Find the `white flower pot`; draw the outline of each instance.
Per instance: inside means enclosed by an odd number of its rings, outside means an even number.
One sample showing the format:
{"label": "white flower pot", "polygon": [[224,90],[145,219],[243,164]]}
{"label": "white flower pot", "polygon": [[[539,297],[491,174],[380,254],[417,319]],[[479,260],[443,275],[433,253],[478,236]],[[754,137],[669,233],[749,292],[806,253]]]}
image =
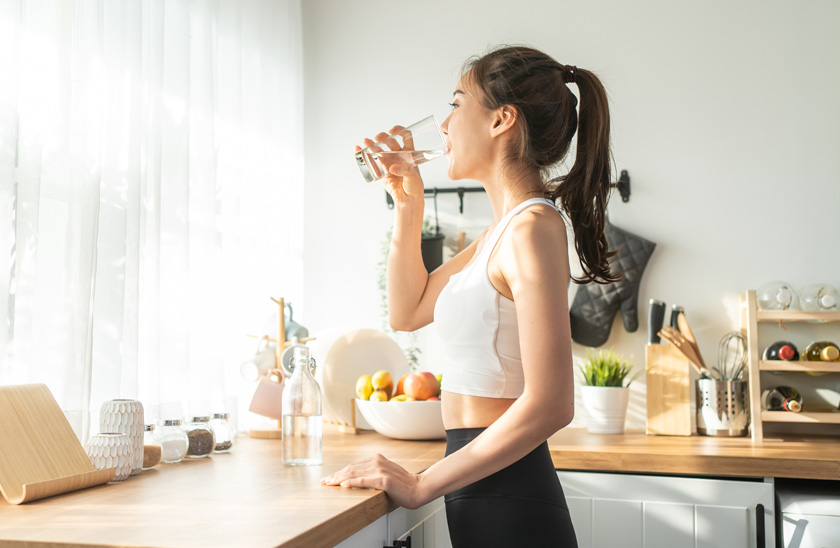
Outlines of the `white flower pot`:
{"label": "white flower pot", "polygon": [[127,435],[120,433],[100,433],[92,435],[85,445],[85,451],[96,470],[112,467],[116,468],[114,481],[122,481],[128,478],[131,474],[133,458],[133,449],[132,442]]}
{"label": "white flower pot", "polygon": [[145,425],[144,420],[144,408],[140,401],[128,399],[117,399],[107,401],[102,405],[100,415],[100,432],[122,433],[128,436],[132,445],[132,452],[131,475],[135,475],[142,469],[144,448],[143,438]]}
{"label": "white flower pot", "polygon": [[623,434],[629,398],[629,387],[611,387],[581,386],[581,393],[584,406],[589,416],[587,423],[587,428],[590,433],[603,434]]}

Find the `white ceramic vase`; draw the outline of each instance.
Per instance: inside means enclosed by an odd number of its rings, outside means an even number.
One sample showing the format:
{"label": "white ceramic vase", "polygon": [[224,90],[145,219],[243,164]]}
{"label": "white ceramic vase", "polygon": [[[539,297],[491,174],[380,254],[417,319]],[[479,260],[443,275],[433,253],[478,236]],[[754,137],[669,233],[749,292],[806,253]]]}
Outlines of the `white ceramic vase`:
{"label": "white ceramic vase", "polygon": [[603,434],[623,434],[629,398],[629,387],[614,387],[580,386],[584,406],[589,416],[587,423],[587,428],[590,433]]}
{"label": "white ceramic vase", "polygon": [[100,415],[100,432],[121,433],[128,435],[132,445],[133,453],[131,468],[131,475],[136,475],[142,468],[144,443],[143,445],[144,429],[144,411],[142,403],[136,400],[128,399],[113,399],[102,404]]}
{"label": "white ceramic vase", "polygon": [[[96,470],[113,467],[117,468],[113,481],[122,481],[128,478],[131,474],[133,459],[133,445],[128,435],[121,433],[99,433],[91,436],[85,445],[85,450]],[[141,461],[142,459],[142,448],[141,450]]]}

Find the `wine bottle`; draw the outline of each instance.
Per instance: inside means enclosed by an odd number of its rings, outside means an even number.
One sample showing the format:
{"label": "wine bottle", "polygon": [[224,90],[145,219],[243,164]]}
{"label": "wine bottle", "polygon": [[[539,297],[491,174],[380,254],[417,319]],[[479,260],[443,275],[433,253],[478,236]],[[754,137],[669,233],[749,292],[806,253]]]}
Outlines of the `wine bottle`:
{"label": "wine bottle", "polygon": [[786,341],[778,341],[765,348],[761,360],[768,360],[798,361],[801,357],[797,348],[793,343]]}
{"label": "wine bottle", "polygon": [[805,351],[804,356],[804,361],[830,361],[828,362],[840,361],[840,349],[835,343],[828,341],[815,341],[808,346]]}
{"label": "wine bottle", "polygon": [[763,408],[772,411],[781,411],[800,412],[802,409],[802,396],[794,389],[787,386],[779,386],[765,390],[762,395],[761,402]]}

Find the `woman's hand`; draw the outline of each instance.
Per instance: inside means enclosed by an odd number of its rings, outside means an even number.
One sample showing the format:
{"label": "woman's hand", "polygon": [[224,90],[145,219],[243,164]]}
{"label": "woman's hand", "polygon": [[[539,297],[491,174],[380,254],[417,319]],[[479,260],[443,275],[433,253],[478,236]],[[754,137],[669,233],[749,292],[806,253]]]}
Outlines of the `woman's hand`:
{"label": "woman's hand", "polygon": [[[423,199],[424,186],[419,171],[410,154],[401,155],[384,155],[379,159],[387,170],[387,174],[383,180],[383,184],[395,202],[405,202]],[[368,138],[364,139],[363,143],[365,147],[370,147],[371,152],[382,152],[381,144],[387,145],[385,151],[395,152],[400,151],[414,151],[413,140],[410,135],[405,136],[402,146],[394,136],[406,129],[402,126],[396,126],[388,132],[379,133],[375,137],[375,141]],[[359,152],[363,148],[356,145],[355,150]]]}
{"label": "woman's hand", "polygon": [[376,456],[355,462],[329,476],[321,479],[322,484],[330,486],[369,488],[383,490],[397,505],[410,509],[418,508],[427,502],[421,494],[422,476],[410,473],[400,466],[381,455]]}

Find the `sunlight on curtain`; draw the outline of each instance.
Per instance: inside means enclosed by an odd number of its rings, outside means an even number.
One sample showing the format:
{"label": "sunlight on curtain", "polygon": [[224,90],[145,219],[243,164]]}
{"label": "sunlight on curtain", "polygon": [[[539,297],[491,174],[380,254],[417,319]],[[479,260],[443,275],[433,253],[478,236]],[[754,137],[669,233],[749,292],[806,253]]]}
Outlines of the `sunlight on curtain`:
{"label": "sunlight on curtain", "polygon": [[82,439],[97,428],[99,408],[104,400],[125,396],[142,400],[148,420],[224,411],[241,415],[252,389],[238,377],[238,365],[257,345],[244,334],[261,332],[273,308],[269,295],[300,301],[302,282],[302,50],[299,0],[197,1],[84,0],[73,2],[0,0],[0,223],[0,384],[46,382]]}

